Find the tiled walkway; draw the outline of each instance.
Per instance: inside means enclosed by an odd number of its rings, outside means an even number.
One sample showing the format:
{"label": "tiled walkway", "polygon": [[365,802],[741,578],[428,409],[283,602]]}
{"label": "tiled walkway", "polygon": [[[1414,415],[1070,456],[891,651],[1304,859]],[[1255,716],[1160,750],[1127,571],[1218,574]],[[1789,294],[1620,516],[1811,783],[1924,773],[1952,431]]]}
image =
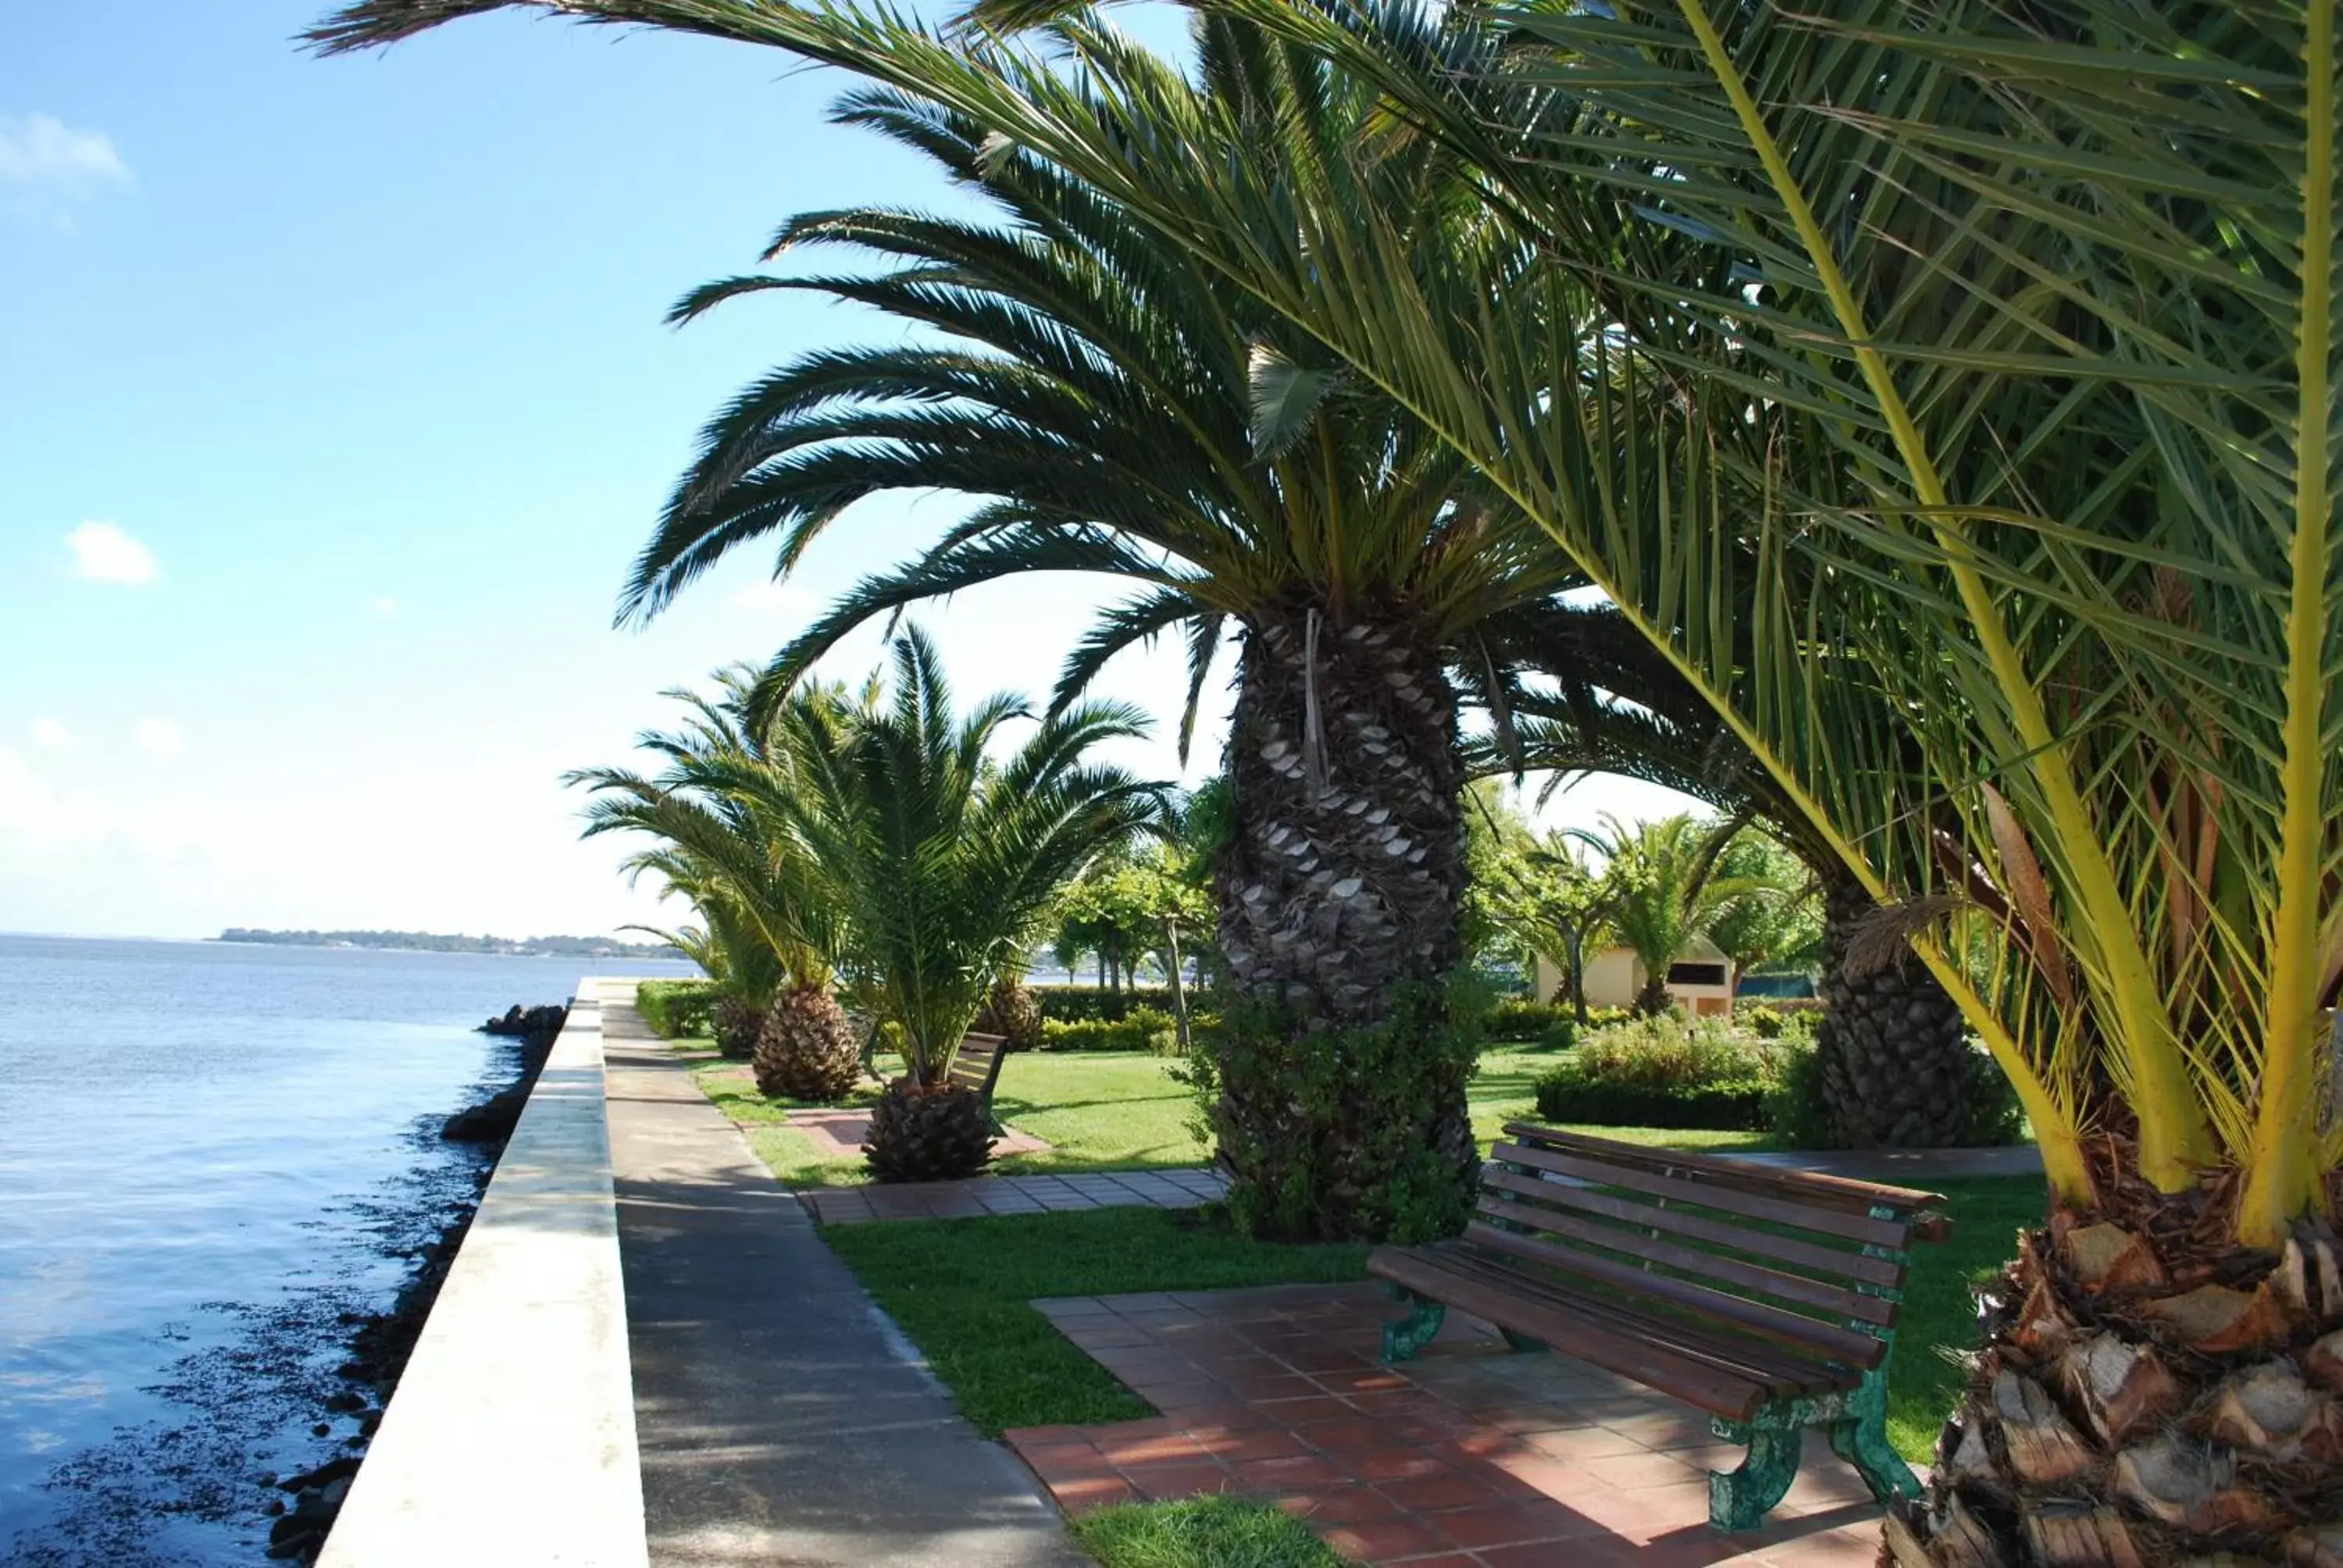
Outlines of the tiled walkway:
{"label": "tiled walkway", "polygon": [[1159,1171],[1064,1175],[982,1176],[962,1181],[837,1189],[803,1189],[797,1194],[817,1221],[827,1225],[884,1220],[969,1218],[988,1215],[1051,1212],[1113,1207],[1192,1208],[1222,1198],[1227,1183],[1218,1172],[1202,1167]]}
{"label": "tiled walkway", "polygon": [[1491,1331],[1457,1314],[1424,1358],[1394,1370],[1377,1361],[1379,1324],[1397,1310],[1372,1285],[1127,1295],[1036,1302],[1061,1331],[1163,1413],[1158,1418],[1102,1426],[1026,1428],[1006,1437],[1069,1513],[1119,1502],[1222,1492],[1272,1497],[1348,1557],[1418,1568],[1603,1568],[1631,1563],[1651,1568],[1834,1568],[1872,1564],[1879,1549],[1878,1510],[1850,1469],[1813,1439],[1799,1481],[1763,1532],[1726,1537],[1706,1525],[1706,1471],[1737,1464],[1740,1450],[1715,1441],[1694,1412],[1559,1354],[1511,1355]]}

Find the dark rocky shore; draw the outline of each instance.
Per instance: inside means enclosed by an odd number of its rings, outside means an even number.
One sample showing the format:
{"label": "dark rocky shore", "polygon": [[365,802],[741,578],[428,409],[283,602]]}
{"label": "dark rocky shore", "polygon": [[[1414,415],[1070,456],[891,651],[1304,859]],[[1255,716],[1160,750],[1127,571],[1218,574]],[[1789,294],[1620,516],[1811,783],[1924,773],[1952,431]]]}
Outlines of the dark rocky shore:
{"label": "dark rocky shore", "polygon": [[[354,1477],[563,1020],[563,1008],[518,1009],[482,1026],[500,1045],[463,1108],[416,1126],[417,1168],[387,1191],[355,1203],[367,1259],[399,1261],[405,1275],[387,1308],[377,1287],[362,1292],[334,1282],[295,1288],[279,1306],[217,1302],[210,1309],[240,1322],[226,1342],[185,1357],[154,1390],[185,1418],[126,1429],[59,1465],[49,1484],[73,1500],[55,1524],[10,1550],[10,1568],[176,1568],[189,1559],[168,1543],[176,1520],[224,1527],[252,1543],[252,1560],[314,1561]],[[266,1457],[307,1446],[299,1470],[266,1469]]]}

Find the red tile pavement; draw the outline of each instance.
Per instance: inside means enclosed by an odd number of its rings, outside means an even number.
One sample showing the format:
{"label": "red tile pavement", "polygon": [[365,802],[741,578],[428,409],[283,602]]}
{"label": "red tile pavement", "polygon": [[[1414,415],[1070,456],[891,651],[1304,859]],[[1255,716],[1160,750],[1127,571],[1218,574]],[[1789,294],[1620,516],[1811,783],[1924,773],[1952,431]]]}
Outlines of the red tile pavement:
{"label": "red tile pavement", "polygon": [[1110,1207],[1193,1208],[1222,1197],[1226,1180],[1210,1168],[1177,1168],[1159,1171],[1051,1175],[989,1175],[960,1181],[798,1191],[797,1196],[819,1223],[840,1224],[887,1220],[968,1218],[991,1214],[1054,1212]]}
{"label": "red tile pavement", "polygon": [[1345,1284],[1055,1300],[1033,1303],[1076,1343],[1159,1408],[1159,1417],[1101,1426],[1025,1428],[1006,1439],[1070,1513],[1114,1503],[1222,1492],[1272,1499],[1353,1560],[1420,1568],[1600,1568],[1632,1563],[1651,1568],[1866,1568],[1877,1559],[1879,1511],[1851,1470],[1813,1437],[1799,1482],[1763,1531],[1728,1537],[1708,1527],[1705,1471],[1738,1463],[1740,1450],[1715,1441],[1690,1411],[1624,1380],[1557,1354],[1512,1355],[1492,1330],[1457,1313],[1424,1357],[1398,1370],[1379,1364],[1379,1325],[1397,1312],[1374,1286]]}

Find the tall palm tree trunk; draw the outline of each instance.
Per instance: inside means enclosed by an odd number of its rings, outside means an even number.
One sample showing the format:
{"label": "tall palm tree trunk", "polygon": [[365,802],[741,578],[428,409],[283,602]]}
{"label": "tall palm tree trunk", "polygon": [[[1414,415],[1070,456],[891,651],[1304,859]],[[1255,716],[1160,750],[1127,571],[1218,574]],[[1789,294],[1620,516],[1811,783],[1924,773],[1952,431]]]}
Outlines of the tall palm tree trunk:
{"label": "tall palm tree trunk", "polygon": [[1953,1147],[1964,1141],[1973,1078],[1986,1067],[1967,1043],[1966,1024],[1954,1000],[1908,950],[1885,965],[1867,970],[1849,963],[1850,951],[1862,952],[1861,931],[1879,908],[1856,881],[1835,877],[1826,891],[1822,1019],[1816,1037],[1825,1101],[1843,1143],[1848,1148]]}
{"label": "tall palm tree trunk", "polygon": [[[1338,624],[1307,612],[1250,631],[1245,640],[1229,752],[1237,829],[1216,877],[1219,945],[1231,999],[1282,1037],[1276,1050],[1224,1052],[1217,1114],[1222,1156],[1240,1189],[1281,1194],[1272,1229],[1332,1235],[1374,1233],[1395,1223],[1383,1192],[1401,1157],[1433,1160],[1412,1180],[1463,1191],[1475,1161],[1463,1092],[1471,1059],[1458,1070],[1433,1000],[1462,956],[1458,904],[1466,871],[1454,699],[1435,646],[1398,619]],[[1332,1102],[1313,1101],[1295,1085],[1332,1070]],[[1389,1073],[1423,1076],[1393,1096]]]}

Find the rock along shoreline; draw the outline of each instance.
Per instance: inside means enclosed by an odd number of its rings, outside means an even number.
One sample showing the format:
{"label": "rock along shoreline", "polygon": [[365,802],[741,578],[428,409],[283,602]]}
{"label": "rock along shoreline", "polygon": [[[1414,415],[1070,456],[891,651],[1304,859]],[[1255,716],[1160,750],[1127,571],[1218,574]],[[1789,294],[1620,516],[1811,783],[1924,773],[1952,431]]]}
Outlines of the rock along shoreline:
{"label": "rock along shoreline", "polygon": [[508,1043],[500,1059],[476,1086],[489,1092],[447,1116],[437,1132],[442,1142],[470,1147],[479,1156],[469,1170],[468,1191],[447,1211],[447,1217],[412,1254],[415,1264],[386,1311],[347,1314],[348,1359],[337,1370],[344,1387],[327,1396],[312,1436],[328,1437],[333,1416],[358,1416],[358,1431],[344,1443],[354,1450],[289,1477],[261,1476],[262,1483],[285,1495],[269,1498],[263,1511],[273,1516],[266,1553],[271,1559],[306,1564],[317,1557],[364,1458],[364,1451],[393,1394],[503,1152],[568,1014],[560,1004],[518,1006],[479,1026],[480,1031]]}

